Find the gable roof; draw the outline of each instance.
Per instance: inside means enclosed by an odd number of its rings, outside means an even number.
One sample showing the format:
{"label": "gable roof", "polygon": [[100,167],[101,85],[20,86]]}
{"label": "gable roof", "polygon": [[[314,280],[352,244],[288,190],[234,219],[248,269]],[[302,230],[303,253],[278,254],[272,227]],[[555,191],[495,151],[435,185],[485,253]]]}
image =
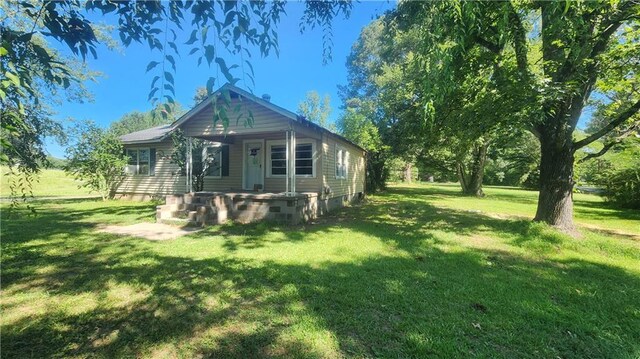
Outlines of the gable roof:
{"label": "gable roof", "polygon": [[317,124],[306,119],[306,118],[284,108],[263,99],[249,92],[231,84],[227,83],[221,87],[171,124],[159,126],[144,130],[131,133],[120,137],[125,144],[156,142],[164,139],[183,124],[188,121],[207,106],[213,97],[218,95],[224,91],[229,91],[234,93],[271,110],[287,118],[302,124],[317,131],[324,132],[334,136],[366,152],[363,148],[342,136],[335,133]]}
{"label": "gable roof", "polygon": [[173,131],[174,127],[170,124],[166,124],[134,132],[124,135],[120,136],[120,140],[125,144],[156,142],[163,139]]}

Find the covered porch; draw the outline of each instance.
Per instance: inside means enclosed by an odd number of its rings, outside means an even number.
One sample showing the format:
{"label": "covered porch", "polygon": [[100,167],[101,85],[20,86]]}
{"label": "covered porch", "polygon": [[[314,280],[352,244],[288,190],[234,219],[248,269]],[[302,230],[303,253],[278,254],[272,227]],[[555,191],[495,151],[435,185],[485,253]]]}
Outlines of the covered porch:
{"label": "covered porch", "polygon": [[[321,157],[318,149],[321,145],[320,139],[301,134],[292,129],[285,130],[246,134],[206,135],[202,134],[186,136],[185,185],[184,193],[207,192],[221,192],[239,194],[267,194],[277,197],[285,196],[294,197],[300,193],[313,192],[318,193],[323,188],[320,173]],[[215,164],[208,168],[205,168],[205,160]]]}
{"label": "covered porch", "polygon": [[[166,195],[166,204],[157,207],[157,222],[190,225],[200,225],[219,224],[231,220],[245,223],[262,220],[267,220],[295,224],[315,218],[318,212],[318,198],[322,189],[322,181],[319,169],[321,157],[318,150],[320,139],[290,129],[250,133],[212,134],[193,134],[186,136],[185,183],[185,194]],[[211,153],[215,161],[220,161],[221,171],[211,171],[212,175],[204,176],[201,183],[194,181],[197,175],[202,175],[205,167],[197,161],[204,161]],[[209,151],[209,145],[219,150]]]}

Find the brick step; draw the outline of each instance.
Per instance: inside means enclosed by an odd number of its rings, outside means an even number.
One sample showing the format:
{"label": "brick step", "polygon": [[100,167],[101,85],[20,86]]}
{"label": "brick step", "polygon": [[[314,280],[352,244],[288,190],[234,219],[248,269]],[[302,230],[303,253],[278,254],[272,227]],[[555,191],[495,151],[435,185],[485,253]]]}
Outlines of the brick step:
{"label": "brick step", "polygon": [[[156,217],[158,221],[169,221],[176,220],[179,222],[185,221],[194,223],[200,225],[223,223],[232,217],[233,202],[228,198],[223,195],[212,193],[189,193],[182,195],[166,195],[166,204],[157,206],[156,209]],[[253,204],[249,209],[263,212],[269,208],[259,208],[259,205]]]}
{"label": "brick step", "polygon": [[192,205],[190,204],[186,204],[182,203],[184,204],[170,204],[160,205],[155,208],[158,210],[163,211],[167,211],[171,212],[174,211],[187,210]]}
{"label": "brick step", "polygon": [[179,218],[167,218],[163,219],[157,219],[157,222],[160,223],[172,225],[177,225],[185,227],[201,227],[201,224],[200,224],[195,221]]}

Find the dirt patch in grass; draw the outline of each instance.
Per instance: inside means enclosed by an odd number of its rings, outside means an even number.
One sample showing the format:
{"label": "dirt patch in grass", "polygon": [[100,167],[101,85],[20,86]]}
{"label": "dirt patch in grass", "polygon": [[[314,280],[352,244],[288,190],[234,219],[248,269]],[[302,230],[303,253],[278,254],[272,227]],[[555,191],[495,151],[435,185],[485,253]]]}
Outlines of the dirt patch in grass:
{"label": "dirt patch in grass", "polygon": [[102,227],[97,230],[99,232],[115,234],[127,236],[138,237],[144,238],[150,240],[168,240],[173,239],[199,231],[201,228],[189,227],[180,227],[157,223],[138,223],[138,224],[123,226],[111,225]]}

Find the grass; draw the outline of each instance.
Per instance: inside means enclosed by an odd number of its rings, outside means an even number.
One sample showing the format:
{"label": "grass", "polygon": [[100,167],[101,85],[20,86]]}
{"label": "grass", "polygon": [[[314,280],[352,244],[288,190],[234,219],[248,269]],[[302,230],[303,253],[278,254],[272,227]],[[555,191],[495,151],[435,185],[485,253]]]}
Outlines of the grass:
{"label": "grass", "polygon": [[636,211],[617,212],[591,196],[576,196],[576,219],[584,235],[581,239],[568,238],[543,225],[516,217],[532,215],[536,193],[504,188],[487,188],[488,198],[478,200],[460,196],[454,187],[445,185],[394,186],[386,193],[370,197],[368,203],[339,211],[313,224],[288,229],[270,224],[216,226],[177,240],[156,242],[95,232],[97,225],[153,221],[153,204],[146,203],[78,201],[41,202],[37,218],[2,219],[2,354],[7,357],[345,357],[638,358],[640,354],[640,213]]}
{"label": "grass", "polygon": [[[65,197],[95,195],[95,193],[91,193],[87,188],[78,188],[80,183],[70,176],[65,171],[58,169],[43,169],[37,177],[33,187],[33,193],[34,197]],[[0,167],[0,197],[6,197],[10,196],[10,186],[12,178],[8,174],[8,167]]]}

